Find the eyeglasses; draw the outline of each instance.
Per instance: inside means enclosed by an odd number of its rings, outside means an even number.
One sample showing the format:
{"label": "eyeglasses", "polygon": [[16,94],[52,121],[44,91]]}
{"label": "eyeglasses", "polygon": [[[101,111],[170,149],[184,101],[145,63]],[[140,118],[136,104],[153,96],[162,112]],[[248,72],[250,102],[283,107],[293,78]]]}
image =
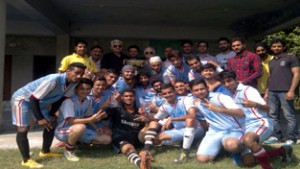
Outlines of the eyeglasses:
{"label": "eyeglasses", "polygon": [[145,52],[145,55],[149,54],[153,54],[153,52]]}
{"label": "eyeglasses", "polygon": [[113,45],[114,48],[118,48],[116,47],[120,48],[123,46],[121,45]]}

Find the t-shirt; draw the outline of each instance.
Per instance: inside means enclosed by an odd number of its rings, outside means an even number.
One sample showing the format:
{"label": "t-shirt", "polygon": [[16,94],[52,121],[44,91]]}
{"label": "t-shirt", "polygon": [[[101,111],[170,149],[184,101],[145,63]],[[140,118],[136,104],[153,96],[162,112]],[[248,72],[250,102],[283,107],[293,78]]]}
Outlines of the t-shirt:
{"label": "t-shirt", "polygon": [[128,56],[122,53],[121,52],[121,56],[119,57],[112,52],[108,53],[107,53],[103,56],[103,60],[101,62],[101,68],[104,69],[113,69],[117,71],[117,72],[121,72],[124,65],[124,59],[127,59],[128,57]]}
{"label": "t-shirt", "polygon": [[79,55],[75,53],[71,54],[73,55],[69,55],[63,58],[61,62],[60,68],[57,70],[64,72],[68,69],[68,66],[72,63],[76,62],[83,63],[87,68],[87,70],[89,70],[93,69],[94,74],[95,73],[99,71],[94,62],[91,58],[86,55],[82,56]]}
{"label": "t-shirt", "polygon": [[270,75],[269,87],[269,91],[288,91],[290,88],[292,81],[293,75],[291,71],[291,69],[295,67],[299,67],[299,63],[298,59],[295,55],[291,54],[284,53],[278,58],[274,57],[269,63]]}
{"label": "t-shirt", "polygon": [[225,69],[226,67],[226,66],[228,59],[236,55],[237,54],[233,51],[230,51],[230,52],[226,54],[220,53],[216,55],[216,61],[221,67],[221,68]]}

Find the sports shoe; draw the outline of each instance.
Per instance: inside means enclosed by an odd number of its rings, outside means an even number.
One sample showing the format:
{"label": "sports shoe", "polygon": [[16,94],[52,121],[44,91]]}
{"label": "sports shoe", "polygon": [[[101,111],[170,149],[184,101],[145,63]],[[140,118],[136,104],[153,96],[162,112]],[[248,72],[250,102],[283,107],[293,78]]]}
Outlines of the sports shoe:
{"label": "sports shoe", "polygon": [[282,158],[282,162],[288,162],[288,163],[292,162],[292,156],[293,148],[289,145],[284,145],[282,146],[285,150],[285,153]]}
{"label": "sports shoe", "polygon": [[278,143],[281,141],[277,140],[279,139],[273,136],[270,137],[262,143],[267,144],[271,144]]}
{"label": "sports shoe", "polygon": [[75,162],[79,161],[79,157],[76,156],[74,151],[70,151],[64,150],[64,155],[67,159],[68,160],[74,162]]}
{"label": "sports shoe", "polygon": [[181,152],[178,157],[173,161],[178,164],[186,163],[189,155],[183,152]]}
{"label": "sports shoe", "polygon": [[62,154],[54,153],[48,152],[50,153],[43,153],[42,150],[39,154],[39,157],[45,158],[50,157],[60,157],[64,155]]}
{"label": "sports shoe", "polygon": [[147,150],[142,150],[139,154],[139,155],[141,158],[140,168],[143,169],[150,169],[150,165],[151,161],[150,158],[151,154],[150,156],[151,153]]}
{"label": "sports shoe", "polygon": [[286,140],[285,144],[283,145],[292,145],[297,144],[292,140]]}
{"label": "sports shoe", "polygon": [[40,164],[33,160],[30,159],[26,162],[22,161],[21,164],[21,166],[29,168],[44,168],[44,165]]}

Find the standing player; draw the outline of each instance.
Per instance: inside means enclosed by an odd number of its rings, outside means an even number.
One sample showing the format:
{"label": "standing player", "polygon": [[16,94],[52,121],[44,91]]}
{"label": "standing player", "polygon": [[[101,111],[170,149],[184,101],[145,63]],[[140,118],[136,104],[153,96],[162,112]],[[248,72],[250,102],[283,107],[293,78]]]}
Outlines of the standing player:
{"label": "standing player", "polygon": [[242,139],[243,144],[250,149],[252,153],[256,158],[259,163],[263,169],[271,169],[270,160],[277,156],[282,156],[284,160],[290,161],[291,159],[292,148],[289,146],[283,146],[277,149],[266,151],[260,143],[261,143],[271,135],[273,130],[273,125],[267,113],[268,111],[268,107],[266,103],[259,93],[256,89],[252,87],[238,82],[236,75],[233,71],[222,71],[220,75],[221,80],[225,87],[229,89],[233,93],[234,93],[233,97],[236,102],[238,102],[245,115],[245,128],[244,135]]}
{"label": "standing player", "polygon": [[[66,72],[62,74],[52,74],[41,78],[29,83],[15,92],[12,96],[11,102],[12,108],[13,125],[16,125],[18,128],[16,139],[19,150],[21,153],[23,160],[21,164],[22,166],[30,168],[43,168],[44,166],[31,159],[29,153],[30,149],[27,135],[29,130],[30,120],[30,116],[34,115],[35,119],[37,120],[38,124],[44,127],[43,136],[43,148],[39,155],[41,157],[48,157],[57,156],[57,154],[50,153],[50,149],[54,136],[54,131],[55,127],[54,123],[55,119],[55,113],[65,98],[71,95],[76,84],[82,77],[86,68],[86,66],[80,63],[71,63]],[[49,111],[48,109],[51,105],[51,110]]]}

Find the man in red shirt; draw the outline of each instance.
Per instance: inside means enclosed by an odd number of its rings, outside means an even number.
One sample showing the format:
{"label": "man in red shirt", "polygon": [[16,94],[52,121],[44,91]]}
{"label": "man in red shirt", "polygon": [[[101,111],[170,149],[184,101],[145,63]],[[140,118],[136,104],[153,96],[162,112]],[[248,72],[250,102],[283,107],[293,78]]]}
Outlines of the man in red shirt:
{"label": "man in red shirt", "polygon": [[232,39],[231,44],[232,49],[236,54],[235,56],[230,58],[227,63],[226,69],[234,71],[236,73],[238,81],[239,81],[246,85],[250,85],[256,88],[258,79],[261,75],[262,67],[261,65],[259,56],[247,50],[245,50],[246,45],[243,39],[239,37],[237,37]]}

